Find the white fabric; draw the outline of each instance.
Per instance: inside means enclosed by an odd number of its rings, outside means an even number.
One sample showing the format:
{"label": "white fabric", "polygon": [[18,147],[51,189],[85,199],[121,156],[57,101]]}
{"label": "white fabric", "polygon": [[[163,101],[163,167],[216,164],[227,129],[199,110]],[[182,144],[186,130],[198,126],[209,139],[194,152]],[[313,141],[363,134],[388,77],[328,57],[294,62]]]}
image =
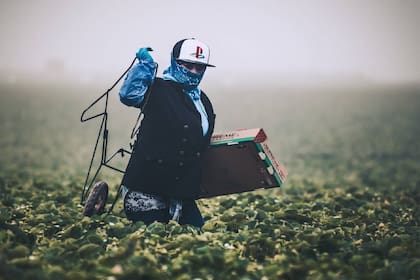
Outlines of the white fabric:
{"label": "white fabric", "polygon": [[177,59],[193,63],[206,64],[210,63],[209,62],[210,52],[208,46],[201,42],[197,40],[193,39],[188,39],[183,42],[181,47],[179,56]]}
{"label": "white fabric", "polygon": [[123,186],[123,197],[124,205],[125,209],[131,212],[135,212],[144,211],[164,209],[168,207],[167,202],[162,198],[158,196],[144,193],[141,192],[129,191],[127,187]]}

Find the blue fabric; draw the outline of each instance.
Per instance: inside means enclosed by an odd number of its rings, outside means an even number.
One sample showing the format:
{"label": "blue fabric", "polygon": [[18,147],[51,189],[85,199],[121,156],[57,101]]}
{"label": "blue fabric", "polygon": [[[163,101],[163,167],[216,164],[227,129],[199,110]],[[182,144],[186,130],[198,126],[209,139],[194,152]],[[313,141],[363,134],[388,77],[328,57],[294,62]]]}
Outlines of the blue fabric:
{"label": "blue fabric", "polygon": [[195,99],[200,99],[200,91],[198,87],[205,72],[195,73],[192,72],[178,64],[171,54],[171,63],[168,68],[164,70],[163,75],[163,79],[175,81],[179,83],[182,83],[184,87],[184,91],[189,94]]}
{"label": "blue fabric", "polygon": [[148,88],[155,77],[154,77],[156,65],[153,61],[142,60],[132,68],[128,73],[121,88],[119,93],[120,101],[127,106],[140,107],[140,105]]}
{"label": "blue fabric", "polygon": [[150,62],[148,63],[152,63],[154,62],[153,59],[150,54],[149,51],[150,48],[140,48],[136,54],[137,59],[140,61],[145,61],[143,60]]}
{"label": "blue fabric", "polygon": [[209,126],[208,117],[203,104],[200,99],[195,100],[194,98],[193,102],[194,104],[201,116],[201,122],[203,133],[203,135],[206,135],[208,131]]}
{"label": "blue fabric", "polygon": [[[141,60],[129,71],[119,92],[120,101],[127,106],[140,107],[140,105],[148,88],[155,77],[154,77],[156,65],[153,61],[149,61],[147,60]],[[171,55],[171,64],[163,73],[162,79],[176,81],[175,82],[184,84],[184,92],[190,96],[196,108],[200,114],[202,123],[203,135],[207,134],[209,125],[208,121],[208,117],[200,98],[201,92],[198,86],[204,74],[204,72],[196,74],[179,65]]]}
{"label": "blue fabric", "polygon": [[169,206],[169,213],[173,220],[179,221],[179,218],[182,214],[182,200],[174,199],[170,199]]}
{"label": "blue fabric", "polygon": [[162,78],[166,80],[171,80],[184,85],[184,92],[190,97],[199,113],[200,113],[203,131],[203,135],[207,135],[209,125],[208,121],[208,117],[203,104],[200,98],[201,92],[198,86],[204,74],[204,71],[200,73],[194,73],[183,67],[176,62],[176,61],[171,54],[171,64],[168,68],[164,70]]}

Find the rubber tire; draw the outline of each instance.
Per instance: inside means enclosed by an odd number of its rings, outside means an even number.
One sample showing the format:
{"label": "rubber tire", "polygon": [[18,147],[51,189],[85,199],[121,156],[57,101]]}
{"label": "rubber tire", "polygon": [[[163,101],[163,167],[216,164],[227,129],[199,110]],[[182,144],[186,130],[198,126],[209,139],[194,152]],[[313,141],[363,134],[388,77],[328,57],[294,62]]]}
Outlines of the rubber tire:
{"label": "rubber tire", "polygon": [[102,181],[98,181],[94,186],[86,202],[84,207],[83,214],[85,216],[91,217],[93,215],[97,214],[99,215],[105,212],[105,206],[107,201],[108,195],[108,184]]}

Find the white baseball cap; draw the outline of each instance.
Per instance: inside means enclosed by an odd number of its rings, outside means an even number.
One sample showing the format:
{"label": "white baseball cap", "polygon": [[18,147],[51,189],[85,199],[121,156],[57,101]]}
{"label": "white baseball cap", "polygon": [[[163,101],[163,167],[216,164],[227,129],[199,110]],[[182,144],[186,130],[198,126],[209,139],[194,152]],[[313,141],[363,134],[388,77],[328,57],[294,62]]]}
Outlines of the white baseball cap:
{"label": "white baseball cap", "polygon": [[173,49],[173,54],[175,59],[191,63],[202,64],[211,67],[216,67],[213,65],[209,64],[210,51],[208,46],[202,42],[199,41],[193,38],[189,39],[185,39],[180,41],[176,43]]}

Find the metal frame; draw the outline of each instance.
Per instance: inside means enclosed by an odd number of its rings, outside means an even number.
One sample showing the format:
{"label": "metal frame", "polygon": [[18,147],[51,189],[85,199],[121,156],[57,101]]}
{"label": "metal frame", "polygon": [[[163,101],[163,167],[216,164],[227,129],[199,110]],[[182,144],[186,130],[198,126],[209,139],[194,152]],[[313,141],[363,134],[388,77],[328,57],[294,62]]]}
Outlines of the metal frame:
{"label": "metal frame", "polygon": [[[118,79],[114,83],[109,89],[94,101],[82,112],[80,120],[82,123],[94,119],[101,117],[101,123],[98,132],[95,145],[90,162],[87,174],[85,180],[81,196],[81,205],[84,205],[86,199],[103,165],[104,166],[124,174],[126,172],[109,164],[112,159],[119,153],[123,158],[127,154],[131,155],[131,151],[121,148],[116,151],[107,159],[107,151],[109,131],[107,126],[108,116],[108,104],[109,94],[113,89],[133,66],[137,58],[134,58],[130,65]],[[151,95],[147,93],[144,102],[130,136],[132,141],[138,134],[144,115],[144,111]],[[105,97],[105,106],[103,112],[89,117],[85,117],[85,114],[97,103]],[[101,151],[101,159],[100,164],[92,178],[90,180],[93,163],[98,148],[99,140],[103,139]],[[122,190],[122,186],[120,185],[116,195],[110,208],[107,214],[111,213]],[[156,62],[154,77],[156,77],[158,66]],[[130,150],[134,149],[132,143],[130,143]],[[153,85],[154,79],[149,87],[149,91]],[[153,50],[148,47],[149,52]]]}
{"label": "metal frame", "polygon": [[[98,174],[103,166],[107,167],[113,170],[118,172],[125,173],[125,171],[115,167],[109,164],[112,159],[119,153],[124,158],[125,153],[130,154],[132,153],[122,148],[118,150],[107,159],[107,152],[108,140],[109,132],[107,123],[108,119],[108,104],[109,94],[112,90],[133,66],[137,58],[134,59],[128,68],[107,91],[94,101],[82,112],[80,120],[82,123],[94,119],[101,117],[101,120],[97,138],[90,162],[83,189],[81,196],[81,204],[84,206],[85,200],[93,185]],[[102,137],[103,140],[101,150],[101,159],[99,167],[96,170],[94,176],[90,180],[93,163],[98,147],[99,141]],[[89,117],[85,117],[85,114],[97,103],[105,97],[105,106],[103,112]],[[120,186],[113,203],[109,212],[110,214],[121,191],[121,186]]]}

